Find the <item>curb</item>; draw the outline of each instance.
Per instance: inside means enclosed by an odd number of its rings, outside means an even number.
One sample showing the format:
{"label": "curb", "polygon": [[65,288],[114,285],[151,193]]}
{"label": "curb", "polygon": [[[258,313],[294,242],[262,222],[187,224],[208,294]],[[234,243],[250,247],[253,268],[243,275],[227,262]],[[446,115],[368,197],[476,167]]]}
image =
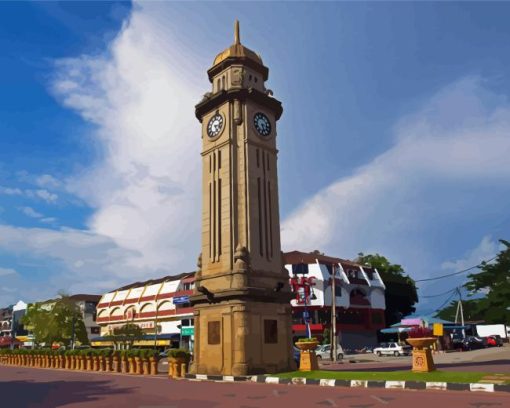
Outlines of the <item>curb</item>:
{"label": "curb", "polygon": [[204,381],[239,382],[252,382],[270,384],[301,385],[314,385],[332,387],[371,388],[377,388],[411,390],[432,390],[455,391],[488,392],[506,392],[510,393],[510,385],[506,385],[487,383],[458,383],[436,382],[406,381],[386,381],[364,380],[346,380],[324,379],[310,379],[301,377],[287,378],[283,378],[260,375],[254,376],[228,376],[216,375],[194,374],[187,374],[185,379]]}

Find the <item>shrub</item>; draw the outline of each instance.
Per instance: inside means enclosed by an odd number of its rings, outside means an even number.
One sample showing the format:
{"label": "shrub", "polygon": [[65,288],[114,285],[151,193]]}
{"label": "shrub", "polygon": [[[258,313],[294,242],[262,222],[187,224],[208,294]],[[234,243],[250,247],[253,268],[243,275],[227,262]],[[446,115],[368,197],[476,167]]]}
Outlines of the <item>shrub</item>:
{"label": "shrub", "polygon": [[298,339],[297,343],[304,342],[317,342],[317,338],[313,337],[309,338],[302,338]]}
{"label": "shrub", "polygon": [[169,349],[167,353],[168,356],[174,358],[184,358],[189,359],[190,357],[190,352],[187,350],[178,348],[176,349]]}

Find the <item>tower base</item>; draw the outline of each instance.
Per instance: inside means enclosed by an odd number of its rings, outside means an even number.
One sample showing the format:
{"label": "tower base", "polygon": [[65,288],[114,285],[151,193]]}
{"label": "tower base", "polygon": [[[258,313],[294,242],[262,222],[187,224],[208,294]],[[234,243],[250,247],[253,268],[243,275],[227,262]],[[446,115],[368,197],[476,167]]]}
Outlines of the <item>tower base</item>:
{"label": "tower base", "polygon": [[295,370],[292,348],[291,305],[287,304],[234,299],[211,304],[205,303],[194,303],[195,335],[195,348],[197,352],[190,370],[191,374],[223,375],[240,376],[282,372]]}

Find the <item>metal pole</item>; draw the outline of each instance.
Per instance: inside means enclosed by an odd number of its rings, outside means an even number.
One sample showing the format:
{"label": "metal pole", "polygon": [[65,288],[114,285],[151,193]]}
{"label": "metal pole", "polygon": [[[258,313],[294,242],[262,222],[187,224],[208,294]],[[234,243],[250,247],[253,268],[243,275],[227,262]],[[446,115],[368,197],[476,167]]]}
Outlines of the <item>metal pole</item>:
{"label": "metal pole", "polygon": [[306,285],[307,287],[306,281],[303,281],[303,278],[301,278],[303,283],[304,297],[304,303],[305,321],[306,329],[308,338],[311,338],[311,332],[309,322],[309,317],[307,309],[307,301],[308,293],[307,295]]}
{"label": "metal pole", "polygon": [[337,350],[336,327],[336,271],[335,264],[332,264],[332,314],[331,318],[332,336],[331,348],[333,352],[332,361],[337,363]]}
{"label": "metal pole", "polygon": [[71,346],[72,350],[76,349],[75,348],[75,328],[76,318],[77,317],[73,316],[72,321],[72,329]]}

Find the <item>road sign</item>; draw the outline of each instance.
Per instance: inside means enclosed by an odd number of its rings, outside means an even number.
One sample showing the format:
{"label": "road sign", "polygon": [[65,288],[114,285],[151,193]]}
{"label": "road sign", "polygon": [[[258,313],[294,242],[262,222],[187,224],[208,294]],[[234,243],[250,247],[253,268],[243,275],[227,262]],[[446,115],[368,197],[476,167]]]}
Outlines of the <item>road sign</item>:
{"label": "road sign", "polygon": [[192,327],[182,327],[181,330],[181,335],[184,336],[189,336],[194,335],[194,327],[190,326]]}
{"label": "road sign", "polygon": [[173,304],[180,304],[189,303],[189,296],[180,296],[178,297],[174,297],[173,300]]}
{"label": "road sign", "polygon": [[443,324],[441,323],[434,323],[433,326],[433,335],[436,336],[442,336],[443,334]]}

